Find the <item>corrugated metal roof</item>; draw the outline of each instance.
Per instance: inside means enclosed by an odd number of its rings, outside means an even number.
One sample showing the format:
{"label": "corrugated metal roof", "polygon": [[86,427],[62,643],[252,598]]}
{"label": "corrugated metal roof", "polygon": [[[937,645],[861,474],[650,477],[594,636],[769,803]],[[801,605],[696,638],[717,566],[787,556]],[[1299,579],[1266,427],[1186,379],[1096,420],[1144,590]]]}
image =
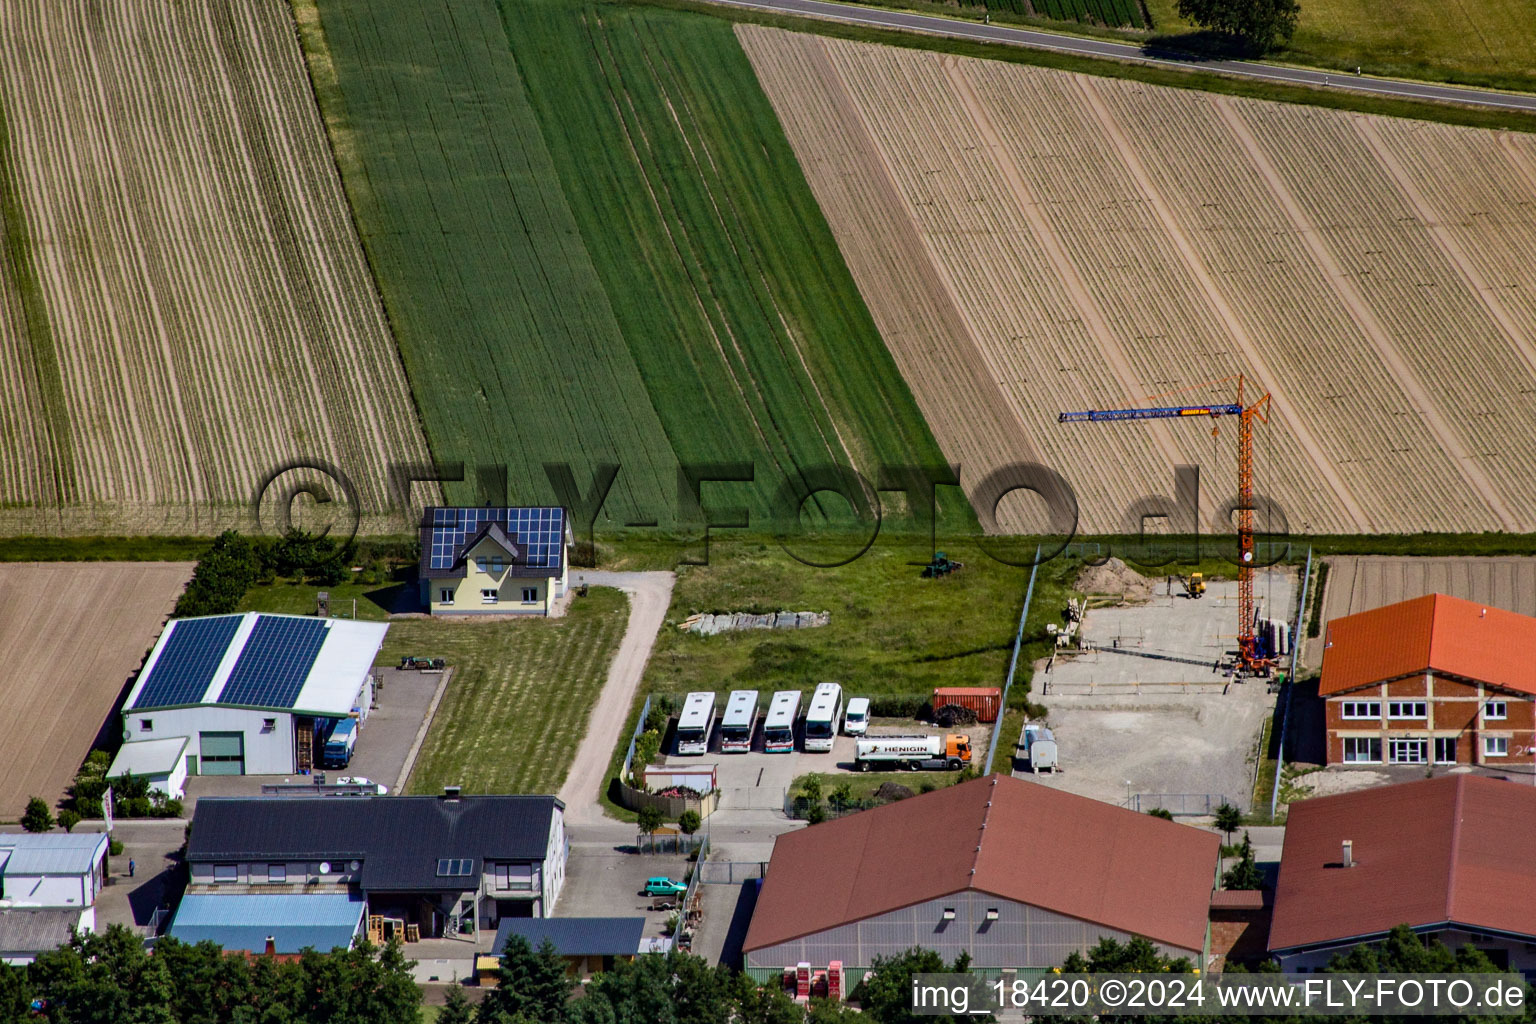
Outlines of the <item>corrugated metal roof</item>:
{"label": "corrugated metal roof", "polygon": [[0,953],[13,954],[38,953],[55,949],[70,938],[71,930],[80,925],[81,909],[14,909],[0,910]]}
{"label": "corrugated metal roof", "polygon": [[105,833],[78,833],[0,834],[0,851],[10,849],[10,856],[5,860],[3,871],[8,876],[33,875],[80,875],[88,873],[107,851],[109,839]]}
{"label": "corrugated metal roof", "polygon": [[511,935],[521,935],[536,951],[547,938],[561,956],[635,955],[640,951],[645,924],[645,917],[599,917],[571,918],[503,918],[499,925],[493,949],[500,952]]}
{"label": "corrugated metal roof", "polygon": [[[1474,928],[1536,937],[1536,787],[1466,773],[1302,801],[1289,810],[1270,938],[1271,950],[1284,950],[1383,934],[1399,923],[1421,926],[1452,922]],[[1342,868],[1342,842],[1352,840],[1354,867]]]}
{"label": "corrugated metal roof", "polygon": [[1536,694],[1536,660],[1528,654],[1536,645],[1536,618],[1441,594],[1433,594],[1332,620],[1326,630],[1320,693],[1326,696],[1432,670],[1496,685],[1519,692]]}
{"label": "corrugated metal roof", "polygon": [[189,741],[187,737],[172,737],[168,738],[127,742],[121,746],[107,773],[107,778],[116,778],[127,774],[140,775],[168,774],[177,768]]}
{"label": "corrugated metal roof", "polygon": [[[123,707],[139,712],[168,707],[227,703],[245,707],[297,710],[324,715],[345,715],[351,710],[361,684],[371,667],[389,627],[384,623],[250,612],[238,615],[172,620],[155,644]],[[197,630],[197,643],[182,641]]]}
{"label": "corrugated metal roof", "polygon": [[743,949],[754,950],[971,888],[1194,951],[1202,949],[1220,840],[1216,835],[1006,776],[992,775],[779,836]]}
{"label": "corrugated metal roof", "polygon": [[345,894],[213,894],[185,894],[170,925],[169,934],[182,942],[214,941],[227,950],[264,951],[267,937],[274,937],[277,953],[295,953],[307,947],[322,951],[349,947],[366,911],[364,900]]}

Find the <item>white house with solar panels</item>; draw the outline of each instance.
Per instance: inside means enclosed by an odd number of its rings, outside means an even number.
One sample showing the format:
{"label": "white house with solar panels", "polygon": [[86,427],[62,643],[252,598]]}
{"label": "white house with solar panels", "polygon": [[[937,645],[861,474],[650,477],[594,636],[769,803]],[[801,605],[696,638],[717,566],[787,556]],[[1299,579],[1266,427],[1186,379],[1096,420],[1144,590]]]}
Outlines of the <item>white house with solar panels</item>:
{"label": "white house with solar panels", "polygon": [[315,767],[329,730],[345,719],[367,720],[373,697],[372,667],[388,628],[384,623],[250,612],[238,614],[171,620],[152,650],[125,703],[123,714],[124,743],[108,775],[141,774],[172,796],[186,774],[288,775]]}
{"label": "white house with solar panels", "polygon": [[421,560],[419,570],[422,602],[432,614],[518,614],[549,615],[553,604],[566,595],[568,571],[568,554],[574,540],[564,508],[431,507],[426,510],[420,529]]}

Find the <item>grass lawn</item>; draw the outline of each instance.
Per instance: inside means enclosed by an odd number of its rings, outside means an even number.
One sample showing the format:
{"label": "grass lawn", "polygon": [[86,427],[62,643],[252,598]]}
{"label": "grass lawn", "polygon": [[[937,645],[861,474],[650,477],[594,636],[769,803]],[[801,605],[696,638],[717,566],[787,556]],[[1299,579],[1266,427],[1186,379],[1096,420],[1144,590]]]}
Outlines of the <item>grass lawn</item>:
{"label": "grass lawn", "polygon": [[574,599],[566,616],[556,619],[497,620],[395,619],[377,663],[393,666],[405,653],[445,657],[454,672],[406,788],[413,793],[439,793],[444,785],[462,785],[466,793],[554,793],[561,787],[627,623],[628,601],[619,590],[593,587],[585,599]]}
{"label": "grass lawn", "polygon": [[[1536,89],[1536,0],[1480,0],[1470,3],[1447,3],[1442,0],[1401,0],[1387,5],[1373,0],[1302,0],[1299,24],[1288,48],[1272,56],[1282,61],[1351,70],[1361,65],[1368,74],[1438,80],[1522,90]],[[1177,16],[1177,0],[1146,0],[1159,36],[1176,38],[1194,27]]]}
{"label": "grass lawn", "polygon": [[[845,774],[811,773],[820,775],[823,800],[830,803],[834,789],[845,783],[849,786],[849,799],[853,801],[873,800],[877,790],[888,781],[907,787],[914,795],[927,791],[948,787],[961,781],[964,772],[956,771],[936,772],[878,772]],[[795,778],[790,785],[791,794],[796,797],[802,796],[807,774]]]}
{"label": "grass lawn", "polygon": [[238,611],[254,611],[303,615],[315,615],[318,592],[329,591],[332,615],[339,617],[378,621],[386,620],[402,599],[409,600],[414,596],[414,585],[407,583],[360,584],[350,583],[329,586],[277,582],[254,587],[248,591],[238,607]]}
{"label": "grass lawn", "polygon": [[[672,604],[642,684],[651,692],[681,693],[696,690],[813,688],[819,681],[836,680],[852,695],[924,694],[939,686],[1002,686],[1028,572],[992,561],[972,545],[953,544],[947,552],[967,566],[947,579],[920,579],[921,548],[900,542],[880,543],[850,565],[826,570],[798,563],[772,542],[713,543],[709,566],[680,566]],[[681,631],[676,625],[695,612],[764,612],[782,610],[831,611],[827,627],[789,631],[748,631],[705,637]]]}

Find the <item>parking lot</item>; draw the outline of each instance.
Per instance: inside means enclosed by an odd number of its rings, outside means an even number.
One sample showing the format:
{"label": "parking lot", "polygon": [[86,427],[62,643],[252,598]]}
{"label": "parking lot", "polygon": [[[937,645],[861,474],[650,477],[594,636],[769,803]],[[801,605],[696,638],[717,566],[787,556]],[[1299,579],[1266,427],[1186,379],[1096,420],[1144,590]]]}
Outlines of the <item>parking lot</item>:
{"label": "parking lot", "polygon": [[615,917],[642,916],[646,918],[645,937],[660,938],[671,911],[651,910],[653,899],[639,895],[647,879],[654,876],[667,876],[677,881],[683,880],[690,866],[686,856],[622,852],[614,843],[598,840],[590,841],[573,837],[571,855],[567,861],[565,881],[554,911],[555,917]]}
{"label": "parking lot", "polygon": [[[720,810],[782,810],[787,790],[794,779],[810,773],[841,774],[856,772],[854,763],[857,737],[840,735],[835,738],[832,751],[807,753],[801,749],[803,738],[797,738],[796,750],[790,753],[765,753],[760,727],[750,753],[720,753],[717,727],[707,755],[679,756],[671,752],[660,758],[662,765],[693,768],[713,764],[721,793]],[[970,735],[977,767],[985,757],[993,726],[986,723],[975,723],[950,729],[910,719],[874,718],[870,723],[868,735],[945,735],[952,732]]]}
{"label": "parking lot", "polygon": [[[392,794],[398,791],[403,770],[419,735],[423,735],[426,715],[444,674],[384,668],[375,670],[383,682],[376,692],[376,704],[359,733],[353,758],[347,768],[327,770],[329,781],[341,777],[364,777],[387,786]],[[204,796],[237,796],[260,795],[262,785],[283,782],[302,784],[313,780],[310,776],[289,775],[207,776],[188,777],[186,784],[186,815],[190,817],[197,798]]]}

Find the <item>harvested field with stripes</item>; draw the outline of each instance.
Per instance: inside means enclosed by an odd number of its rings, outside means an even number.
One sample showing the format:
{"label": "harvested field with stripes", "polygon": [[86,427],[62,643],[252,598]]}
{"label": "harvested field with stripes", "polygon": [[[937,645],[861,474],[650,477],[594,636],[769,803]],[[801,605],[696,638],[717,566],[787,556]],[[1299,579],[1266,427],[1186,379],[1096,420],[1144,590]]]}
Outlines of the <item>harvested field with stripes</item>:
{"label": "harvested field with stripes", "polygon": [[285,2],[148,4],[111,0],[95,5],[10,3],[0,6],[0,380],[8,397],[0,423],[0,532],[209,533],[240,522],[263,477],[284,462],[307,457],[339,466],[355,483],[365,513],[384,511],[390,461],[426,461],[426,448],[394,344],[358,243]]}
{"label": "harvested field with stripes", "polygon": [[[1208,384],[1240,373],[1274,396],[1270,422],[1256,427],[1257,489],[1279,503],[1293,532],[1536,531],[1536,253],[1536,138],[1250,100],[739,25],[737,32],[783,122],[866,300],[941,445],[972,484],[1003,462],[1032,458],[1060,471],[1076,491],[1086,532],[1134,529],[1125,514],[1139,496],[1171,493],[1175,464],[1201,466],[1203,526],[1222,531],[1213,514],[1235,491],[1235,422],[1167,421],[1059,425],[1060,410],[1232,401],[1231,384]],[[1040,522],[1004,505],[997,526],[1018,531]]]}
{"label": "harvested field with stripes", "polygon": [[17,820],[30,796],[39,796],[53,806],[63,795],[104,724],[111,718],[113,732],[121,725],[114,715],[115,705],[143,661],[194,567],[191,563],[92,563],[16,563],[0,565],[0,663],[8,668],[0,689],[0,780],[0,820]]}

